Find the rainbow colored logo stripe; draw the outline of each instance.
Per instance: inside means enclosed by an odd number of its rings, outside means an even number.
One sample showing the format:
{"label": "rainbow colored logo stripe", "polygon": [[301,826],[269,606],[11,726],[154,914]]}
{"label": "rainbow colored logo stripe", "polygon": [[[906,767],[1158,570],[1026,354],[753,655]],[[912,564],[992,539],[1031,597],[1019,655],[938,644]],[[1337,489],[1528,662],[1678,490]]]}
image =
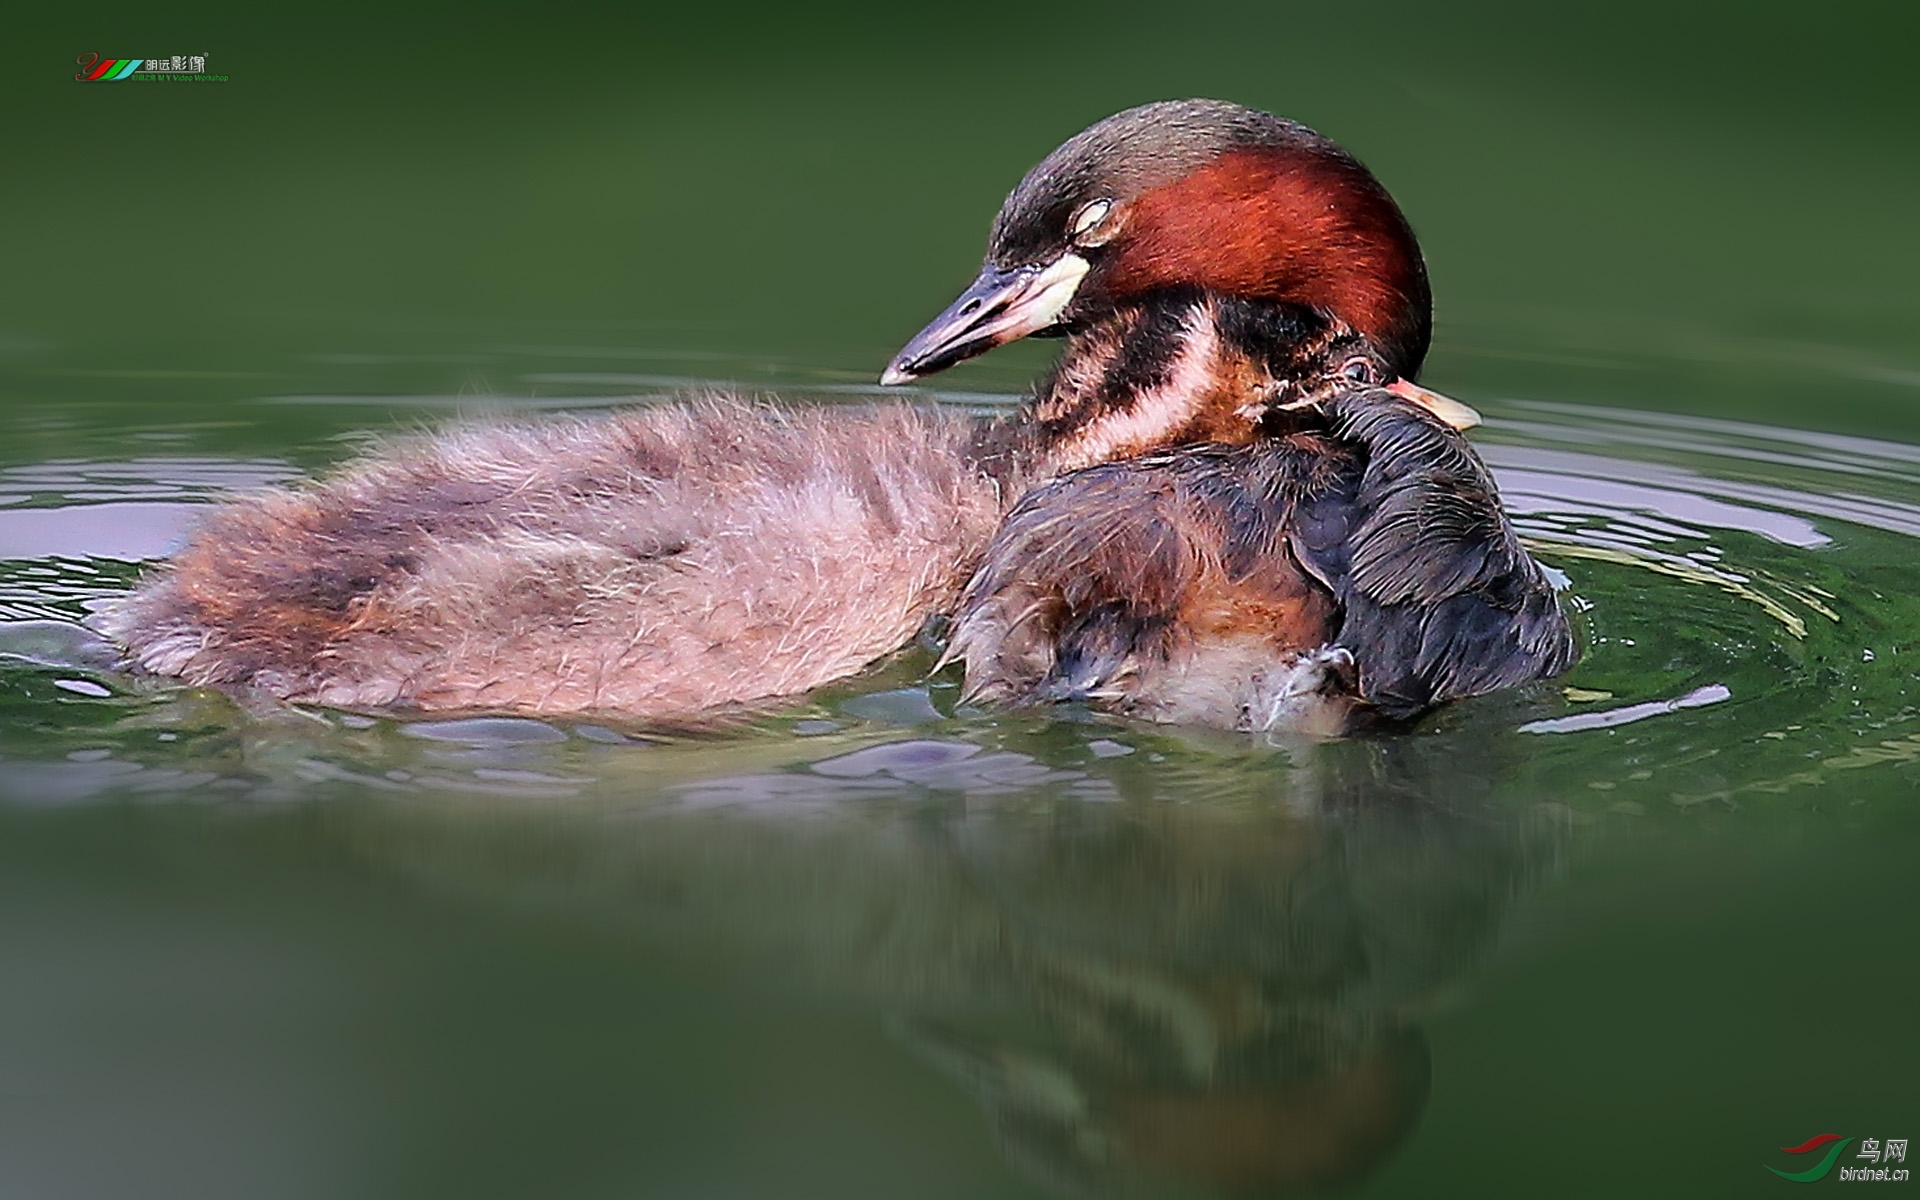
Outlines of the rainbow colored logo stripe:
{"label": "rainbow colored logo stripe", "polygon": [[112,82],[126,80],[147,60],[141,59],[112,59],[100,60],[97,55],[85,54],[76,60],[83,69],[74,77],[80,81]]}
{"label": "rainbow colored logo stripe", "polygon": [[1830,1143],[1834,1143],[1820,1162],[1802,1171],[1790,1173],[1771,1166],[1766,1168],[1784,1179],[1797,1182],[1814,1182],[1823,1178],[1829,1173],[1841,1152],[1853,1139],[1834,1134],[1817,1135],[1798,1146],[1782,1148],[1784,1153],[1799,1155],[1810,1153]]}

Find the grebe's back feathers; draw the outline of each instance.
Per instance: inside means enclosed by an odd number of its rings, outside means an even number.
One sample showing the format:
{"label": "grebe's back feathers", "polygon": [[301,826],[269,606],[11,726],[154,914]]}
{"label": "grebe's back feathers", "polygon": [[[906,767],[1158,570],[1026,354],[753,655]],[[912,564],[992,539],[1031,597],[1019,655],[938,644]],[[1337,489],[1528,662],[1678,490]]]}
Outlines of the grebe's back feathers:
{"label": "grebe's back feathers", "polygon": [[1437,704],[1557,673],[1572,663],[1574,642],[1548,582],[1506,525],[1490,475],[1457,432],[1384,389],[1344,392],[1327,404],[1328,427],[1239,446],[1200,446],[1090,467],[1034,488],[1011,511],[962,598],[947,656],[965,661],[970,694],[1000,701],[1084,699],[1157,720],[1214,724],[1235,713],[1242,727],[1340,732],[1358,712],[1404,720]]}

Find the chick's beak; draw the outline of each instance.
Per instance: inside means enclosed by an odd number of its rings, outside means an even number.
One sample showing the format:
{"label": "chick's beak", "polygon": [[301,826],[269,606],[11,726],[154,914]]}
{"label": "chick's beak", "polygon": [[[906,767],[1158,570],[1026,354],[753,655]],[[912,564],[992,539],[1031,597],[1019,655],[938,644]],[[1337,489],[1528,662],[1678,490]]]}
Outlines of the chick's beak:
{"label": "chick's beak", "polygon": [[1420,407],[1456,431],[1463,431],[1481,425],[1482,419],[1478,412],[1464,403],[1404,380],[1397,379],[1385,386],[1387,390]]}
{"label": "chick's beak", "polygon": [[880,377],[883,385],[899,385],[944,369],[993,348],[1053,326],[1072,299],[1090,266],[1086,259],[1069,252],[1050,263],[1004,269],[988,263],[975,281],[945,310],[904,346]]}

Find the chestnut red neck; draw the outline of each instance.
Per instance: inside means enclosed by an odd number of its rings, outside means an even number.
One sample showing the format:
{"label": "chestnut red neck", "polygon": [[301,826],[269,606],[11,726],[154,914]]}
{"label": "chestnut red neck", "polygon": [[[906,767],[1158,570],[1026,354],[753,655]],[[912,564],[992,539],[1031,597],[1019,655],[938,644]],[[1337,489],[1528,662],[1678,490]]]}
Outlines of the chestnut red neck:
{"label": "chestnut red neck", "polygon": [[1142,193],[1133,203],[1103,282],[1113,299],[1122,300],[1168,287],[1195,286],[1221,294],[1306,305],[1339,320],[1372,341],[1392,372],[1408,379],[1417,374],[1431,335],[1431,298],[1423,260],[1411,227],[1388,193],[1360,163],[1333,144],[1310,134],[1292,143],[1235,147],[1174,181]]}

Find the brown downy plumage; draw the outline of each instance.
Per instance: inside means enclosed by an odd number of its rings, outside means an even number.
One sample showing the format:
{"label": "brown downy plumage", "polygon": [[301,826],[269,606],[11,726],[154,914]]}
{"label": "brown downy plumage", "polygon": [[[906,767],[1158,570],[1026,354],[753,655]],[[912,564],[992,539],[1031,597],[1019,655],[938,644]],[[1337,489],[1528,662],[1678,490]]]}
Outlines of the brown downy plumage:
{"label": "brown downy plumage", "polygon": [[1363,341],[1388,375],[1410,375],[1427,345],[1427,283],[1411,233],[1381,186],[1339,148],[1300,126],[1221,102],[1184,101],[1129,110],[1071,139],[1024,178],[997,217],[981,278],[897,357],[883,379],[900,383],[1030,333],[1067,335],[1061,362],[1021,415],[989,425],[914,406],[789,410],[723,397],[590,419],[470,426],[394,445],[311,486],[244,499],[218,509],[171,564],[101,620],[139,668],[204,684],[253,686],[278,697],[338,705],[614,712],[672,720],[724,705],[796,693],[845,675],[902,644],[928,615],[949,609],[1009,505],[1030,486],[1064,472],[1183,444],[1251,444],[1284,406],[1308,401],[1353,340]]}
{"label": "brown downy plumage", "polygon": [[951,605],[958,573],[955,553],[977,552],[1003,511],[994,489],[966,454],[974,432],[965,418],[901,405],[856,414],[832,409],[778,409],[730,397],[593,418],[460,427],[438,436],[399,443],[306,489],[268,492],[220,508],[164,572],[110,613],[106,625],[144,669],[201,684],[249,685],[286,699],[352,707],[400,705],[555,712],[609,710],[658,719],[807,688],[854,671],[909,638],[926,613]]}

